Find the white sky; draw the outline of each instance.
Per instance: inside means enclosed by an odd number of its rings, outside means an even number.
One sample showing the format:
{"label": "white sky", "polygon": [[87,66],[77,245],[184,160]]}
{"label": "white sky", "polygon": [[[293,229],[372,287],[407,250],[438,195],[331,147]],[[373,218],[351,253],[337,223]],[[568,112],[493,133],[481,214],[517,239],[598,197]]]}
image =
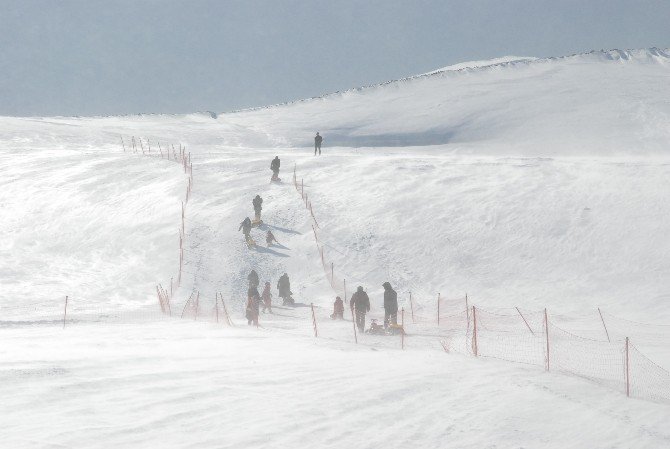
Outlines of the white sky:
{"label": "white sky", "polygon": [[163,112],[224,111],[297,99],[420,73],[462,61],[484,59],[511,54],[522,56],[557,56],[596,49],[659,47],[670,47],[670,2],[658,0],[565,0],[555,1],[533,0],[404,0],[217,0],[0,0],[0,115],[79,115]]}

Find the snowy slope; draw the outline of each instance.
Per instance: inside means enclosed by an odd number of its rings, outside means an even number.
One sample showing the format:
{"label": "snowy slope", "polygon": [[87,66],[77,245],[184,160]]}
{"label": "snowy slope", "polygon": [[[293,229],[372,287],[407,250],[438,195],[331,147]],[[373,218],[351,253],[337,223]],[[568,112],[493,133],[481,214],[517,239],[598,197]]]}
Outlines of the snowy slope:
{"label": "snowy slope", "polygon": [[[335,294],[322,268],[309,214],[290,182],[294,166],[312,202],[326,258],[349,287],[365,286],[373,302],[372,317],[381,316],[381,282],[392,282],[405,309],[412,291],[417,309],[430,314],[436,297],[463,298],[490,310],[513,307],[548,311],[567,327],[599,330],[598,310],[635,321],[670,324],[667,275],[670,265],[667,141],[670,136],[670,54],[664,49],[588,53],[562,58],[501,62],[448,70],[290,104],[220,115],[98,117],[92,118],[0,118],[1,209],[4,218],[0,227],[0,334],[7,343],[0,350],[0,435],[14,447],[76,446],[177,447],[379,447],[566,447],[664,447],[668,442],[669,406],[630,398],[602,385],[528,366],[443,352],[433,328],[412,327],[403,353],[394,341],[361,337],[361,345],[352,344],[351,322],[333,323],[327,317]],[[186,145],[193,157],[194,191],[186,206],[184,279],[173,300],[179,310],[192,292],[200,292],[202,308],[211,312],[216,292],[222,292],[238,324],[242,324],[245,277],[252,267],[274,285],[280,273],[289,272],[297,302],[316,305],[322,338],[313,340],[309,308],[277,309],[275,315],[261,317],[263,329],[231,329],[206,323],[174,320],[137,324],[107,324],[105,316],[125,310],[151,315],[156,311],[155,284],[167,285],[178,269],[178,232],[186,177],[178,165],[156,156],[156,142]],[[614,337],[629,336],[656,362],[670,367],[666,330],[621,323]],[[271,228],[282,245],[249,251],[237,229],[257,193],[263,195],[265,228],[251,232],[258,242]],[[65,294],[71,297],[74,317],[96,315],[104,323],[73,322],[64,331],[49,322],[59,318]],[[120,136],[150,138],[152,156],[122,151]],[[281,156],[283,185],[269,184],[269,163],[275,155]],[[315,159],[309,144],[315,131],[324,135],[324,155]]]}

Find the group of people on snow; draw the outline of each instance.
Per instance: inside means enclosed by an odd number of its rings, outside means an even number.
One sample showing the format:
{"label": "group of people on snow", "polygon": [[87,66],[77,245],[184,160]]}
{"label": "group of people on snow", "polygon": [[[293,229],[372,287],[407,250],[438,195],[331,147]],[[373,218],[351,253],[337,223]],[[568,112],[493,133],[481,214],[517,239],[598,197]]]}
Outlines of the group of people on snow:
{"label": "group of people on snow", "polygon": [[[358,286],[356,291],[352,296],[349,304],[357,327],[362,333],[365,329],[366,314],[370,311],[370,301],[369,297],[362,286]],[[383,283],[384,291],[384,299],[383,306],[385,311],[384,322],[384,328],[388,328],[391,325],[397,325],[397,315],[398,309],[397,294],[388,281]],[[337,296],[333,307],[332,319],[343,319],[344,305],[341,298]]]}
{"label": "group of people on snow", "polygon": [[[249,284],[248,289],[248,297],[246,307],[246,317],[249,325],[257,325],[261,307],[263,313],[272,313],[272,298],[271,285],[269,281],[265,282],[263,292],[259,293],[259,277],[255,270],[251,270],[247,278]],[[365,331],[366,316],[370,309],[370,299],[362,286],[358,286],[350,300],[349,305],[357,327],[361,333]],[[384,283],[384,328],[391,326],[397,326],[397,317],[398,309],[397,294],[388,281]],[[254,222],[248,216],[241,222],[238,230],[242,231],[247,242],[253,242],[250,237],[250,233],[254,224],[260,225],[263,199],[257,194],[252,201],[255,217]],[[282,305],[295,305],[292,295],[288,274],[284,273],[279,279],[277,283],[278,296],[283,300]],[[332,319],[344,319],[344,301],[338,295],[333,306]],[[276,155],[269,166],[273,173],[271,182],[279,182],[280,159]],[[324,138],[317,132],[314,138],[314,155],[321,154],[321,145]],[[268,247],[274,242],[278,243],[272,232],[268,229],[266,235],[266,242]]]}
{"label": "group of people on snow", "polygon": [[[265,281],[263,292],[259,294],[258,288],[260,283],[258,273],[252,269],[247,277],[248,283],[247,301],[245,311],[245,315],[249,325],[254,325],[258,326],[258,321],[260,313],[268,313],[272,314],[272,301],[271,282]],[[294,305],[294,301],[290,287],[290,281],[286,272],[279,279],[277,285],[278,295],[283,301],[283,305]]]}

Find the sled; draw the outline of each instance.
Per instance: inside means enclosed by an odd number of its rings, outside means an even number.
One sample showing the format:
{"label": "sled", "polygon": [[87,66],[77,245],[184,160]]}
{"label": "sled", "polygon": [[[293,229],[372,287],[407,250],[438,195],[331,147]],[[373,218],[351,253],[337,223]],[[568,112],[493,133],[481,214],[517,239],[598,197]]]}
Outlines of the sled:
{"label": "sled", "polygon": [[254,240],[250,237],[248,237],[245,239],[247,244],[249,248],[252,248],[256,246],[256,244]]}
{"label": "sled", "polygon": [[270,182],[273,183],[281,183],[281,178],[271,178]]}

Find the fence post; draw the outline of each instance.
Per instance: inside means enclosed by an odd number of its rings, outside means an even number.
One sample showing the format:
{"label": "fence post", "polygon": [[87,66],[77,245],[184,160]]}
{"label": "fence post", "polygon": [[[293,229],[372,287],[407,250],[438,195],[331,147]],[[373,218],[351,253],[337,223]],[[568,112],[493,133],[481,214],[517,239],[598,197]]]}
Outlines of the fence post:
{"label": "fence post", "polygon": [[625,344],[625,365],[626,387],[626,391],[627,397],[630,397],[630,380],[629,357],[629,339],[630,338],[626,337]]}
{"label": "fence post", "polygon": [[303,199],[305,198],[304,193],[304,180],[305,179],[301,178],[301,195]]}
{"label": "fence post", "polygon": [[156,287],[157,296],[159,301],[159,305],[163,314],[165,314],[164,306],[163,301],[160,290],[158,284]]}
{"label": "fence post", "polygon": [[437,324],[439,328],[440,320],[440,293],[438,293],[437,304]]}
{"label": "fence post", "polygon": [[402,308],[401,311],[401,349],[404,350],[404,334],[405,336],[404,327],[404,308]]}
{"label": "fence post", "polygon": [[549,338],[548,321],[547,310],[545,307],[544,312],[545,331],[546,343],[546,370],[549,371],[550,369],[550,359]]}
{"label": "fence post", "polygon": [[218,295],[216,295],[215,298],[215,309],[216,323],[220,322],[219,321],[218,300]]}
{"label": "fence post", "polygon": [[148,152],[150,155],[151,151],[151,150],[149,138],[147,138]]}
{"label": "fence post", "polygon": [[198,320],[197,319],[199,308],[199,291],[198,291],[195,302],[195,306],[194,321]]}
{"label": "fence post", "polygon": [[346,283],[346,279],[343,279],[344,296],[344,300],[345,304],[347,300],[347,294]]}
{"label": "fence post", "polygon": [[228,324],[232,327],[234,327],[234,325],[227,310],[227,306],[226,305],[223,297],[221,293],[219,293],[220,297],[221,297],[221,301],[225,316],[226,316],[226,320]]}
{"label": "fence post", "polygon": [[478,356],[478,349],[477,330],[476,309],[476,308],[473,304],[472,308],[473,324],[473,351],[475,356]]}
{"label": "fence post", "polygon": [[351,309],[352,315],[353,330],[354,332],[355,342],[357,345],[357,338],[356,319],[356,313],[355,308],[356,310],[355,303]]}
{"label": "fence post", "polygon": [[316,320],[313,303],[310,304],[313,321],[314,335],[316,337],[318,337],[317,321]]}
{"label": "fence post", "polygon": [[607,337],[608,338],[608,342],[611,342],[606,326],[600,309],[598,306],[598,311]]}
{"label": "fence post", "polygon": [[67,295],[66,295],[64,308],[63,325],[63,330],[65,327],[67,311],[68,297]]}
{"label": "fence post", "polygon": [[331,262],[331,285],[334,284],[334,264],[335,263]]}
{"label": "fence post", "polygon": [[412,323],[415,324],[414,313],[412,295],[411,290],[409,293],[409,298],[411,310]]}
{"label": "fence post", "polygon": [[515,307],[517,311],[523,320],[527,327],[531,333],[533,335],[535,334],[529,325],[527,321],[520,311],[518,307]]}
{"label": "fence post", "polygon": [[123,136],[121,136],[122,145],[123,147],[124,153],[126,152],[125,145],[123,138]]}
{"label": "fence post", "polygon": [[469,324],[470,318],[470,312],[468,302],[468,295],[466,292],[465,296],[466,314],[467,320]]}
{"label": "fence post", "polygon": [[475,356],[478,356],[478,344],[477,327],[476,312],[476,308],[473,304],[472,309],[473,325],[473,329],[472,348]]}

